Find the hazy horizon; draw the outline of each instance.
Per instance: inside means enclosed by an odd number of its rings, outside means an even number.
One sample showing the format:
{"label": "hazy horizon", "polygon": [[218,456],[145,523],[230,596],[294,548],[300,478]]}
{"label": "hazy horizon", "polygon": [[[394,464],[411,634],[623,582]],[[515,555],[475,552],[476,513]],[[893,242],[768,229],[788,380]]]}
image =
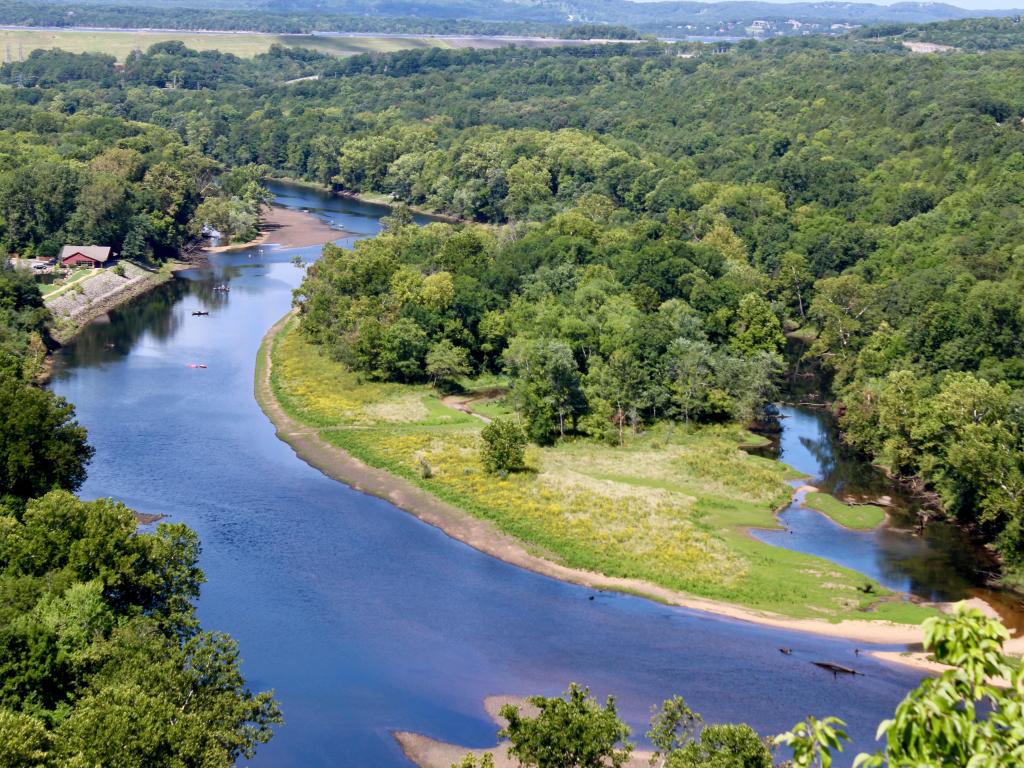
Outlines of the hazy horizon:
{"label": "hazy horizon", "polygon": [[[970,11],[1024,9],[1024,0],[957,0],[953,2],[936,2],[932,4],[953,6]],[[915,0],[845,0],[849,4],[874,5],[894,5],[905,2],[911,2]],[[815,2],[815,0],[756,0],[754,1],[776,4],[790,4],[804,2]],[[727,2],[736,2],[741,0],[696,0],[712,4],[717,4]],[[674,0],[634,0],[634,2],[671,2]],[[842,2],[843,0],[819,0],[823,2]]]}

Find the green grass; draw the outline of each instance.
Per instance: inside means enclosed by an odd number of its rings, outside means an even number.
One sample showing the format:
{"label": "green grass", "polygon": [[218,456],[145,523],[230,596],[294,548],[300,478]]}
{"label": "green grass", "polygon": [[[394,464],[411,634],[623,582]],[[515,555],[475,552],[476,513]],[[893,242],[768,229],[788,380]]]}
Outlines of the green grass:
{"label": "green grass", "polygon": [[87,267],[81,267],[76,269],[65,279],[46,285],[40,286],[40,291],[44,298],[55,297],[71,287],[75,283],[83,281],[89,278],[102,273],[103,269],[95,269]]}
{"label": "green grass", "polygon": [[820,492],[811,492],[805,496],[805,506],[824,514],[839,524],[851,529],[872,529],[884,522],[886,514],[883,508],[873,505],[849,505],[828,494]]}
{"label": "green grass", "polygon": [[[322,429],[321,436],[371,465],[388,470],[514,536],[538,554],[567,565],[615,576],[640,579],[684,592],[795,617],[837,621],[848,618],[885,619],[917,624],[935,611],[884,599],[893,595],[876,583],[871,596],[860,591],[867,578],[823,559],[763,544],[748,534],[749,527],[778,528],[773,510],[789,499],[792,470],[778,462],[748,454],[740,447],[755,442],[752,435],[736,427],[720,426],[691,430],[660,424],[616,447],[582,439],[566,440],[551,448],[528,448],[528,470],[503,479],[485,474],[479,462],[481,420],[446,407],[429,387],[366,382],[304,341],[293,318],[273,342],[271,390],[292,417]],[[507,404],[501,398],[471,406],[489,414],[509,413]],[[495,381],[464,382],[468,392],[493,389]],[[431,477],[423,478],[423,463],[431,467]]]}

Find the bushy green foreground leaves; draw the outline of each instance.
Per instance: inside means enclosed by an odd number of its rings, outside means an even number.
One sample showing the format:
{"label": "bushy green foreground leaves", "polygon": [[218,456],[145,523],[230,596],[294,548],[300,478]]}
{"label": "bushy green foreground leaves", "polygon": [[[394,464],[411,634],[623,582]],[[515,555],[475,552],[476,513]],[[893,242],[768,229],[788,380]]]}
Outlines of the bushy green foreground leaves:
{"label": "bushy green foreground leaves", "polygon": [[182,525],[161,524],[154,533],[137,533],[134,515],[123,505],[107,499],[84,503],[63,490],[29,501],[20,517],[0,517],[0,752],[5,766],[230,766],[238,756],[252,756],[257,745],[270,739],[272,725],[282,720],[272,693],[251,694],[240,675],[237,644],[224,634],[201,632],[192,606],[204,577],[197,565],[200,544],[194,532]]}
{"label": "bushy green foreground leaves", "polygon": [[[635,746],[629,741],[630,730],[618,717],[614,698],[609,696],[603,706],[589,695],[589,689],[572,684],[563,696],[548,698],[540,696],[528,697],[527,704],[538,711],[534,716],[524,715],[520,706],[507,704],[501,708],[500,715],[507,723],[498,736],[509,740],[508,754],[526,768],[619,768],[629,762]],[[681,697],[675,696],[653,711],[648,738],[656,748],[649,760],[652,768],[772,768],[771,755],[766,745],[748,725],[709,725],[698,734],[695,729],[702,719],[689,708]],[[471,754],[453,768],[487,768],[493,764],[491,754],[485,754],[479,763]]]}
{"label": "bushy green foreground leaves", "polygon": [[[953,667],[936,678],[927,678],[899,704],[893,718],[880,723],[877,737],[885,739],[885,748],[878,754],[857,756],[856,766],[962,766],[966,768],[997,768],[1024,763],[1024,667],[1006,657],[1001,648],[1010,635],[1000,622],[986,617],[980,611],[960,605],[955,614],[926,620],[924,646],[938,662]],[[793,748],[795,766],[828,768],[834,752],[841,751],[845,733],[841,730],[842,722],[833,717],[818,721],[813,716],[776,740]]]}

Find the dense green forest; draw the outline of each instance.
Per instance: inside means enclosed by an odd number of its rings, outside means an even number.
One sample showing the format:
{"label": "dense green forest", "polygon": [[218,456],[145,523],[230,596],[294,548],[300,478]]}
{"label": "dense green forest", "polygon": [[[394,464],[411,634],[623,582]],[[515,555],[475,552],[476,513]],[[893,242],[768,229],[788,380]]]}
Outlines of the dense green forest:
{"label": "dense green forest", "polygon": [[[103,121],[173,136],[171,145],[222,168],[263,165],[275,172],[354,192],[373,192],[480,223],[411,229],[397,211],[386,235],[351,255],[332,248],[311,270],[299,296],[308,335],[368,376],[401,381],[485,372],[506,372],[533,439],[543,442],[578,432],[616,441],[624,431],[666,417],[687,421],[756,418],[778,380],[784,331],[809,341],[808,357],[821,365],[850,442],[901,474],[921,476],[939,493],[948,510],[997,544],[1011,571],[1024,561],[1021,327],[1024,323],[1019,208],[1024,190],[1024,93],[1016,54],[916,56],[892,42],[805,39],[738,44],[725,54],[654,44],[556,50],[420,51],[339,60],[284,48],[247,60],[164,45],[131,56],[122,74],[97,76],[105,57],[46,53],[0,70],[4,82],[38,84],[0,92],[0,119],[10,135],[40,151],[66,151],[67,139],[37,128],[40,122]],[[312,73],[321,79],[285,82]]]}
{"label": "dense green forest", "polygon": [[[27,257],[54,257],[65,243],[106,244],[126,258],[142,262],[174,256],[198,237],[204,224],[217,227],[224,234],[243,237],[254,232],[263,196],[258,174],[241,167],[224,174],[220,165],[187,143],[171,130],[108,113],[85,113],[72,104],[49,103],[46,108],[35,108],[31,102],[40,92],[30,87],[18,92],[31,97],[28,103],[16,99],[2,106],[4,131],[0,139],[0,252]],[[22,86],[46,87],[84,78],[102,88],[121,84],[113,76],[113,58],[101,56],[84,59],[60,51],[45,55],[36,52],[19,66],[17,80]],[[187,81],[189,71],[180,69],[167,75]],[[200,62],[216,62],[216,57],[199,56]]]}

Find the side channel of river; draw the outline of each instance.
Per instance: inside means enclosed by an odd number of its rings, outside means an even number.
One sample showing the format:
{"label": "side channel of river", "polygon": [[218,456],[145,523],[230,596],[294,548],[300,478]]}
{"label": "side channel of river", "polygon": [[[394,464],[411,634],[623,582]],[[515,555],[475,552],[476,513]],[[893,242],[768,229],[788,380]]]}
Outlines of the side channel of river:
{"label": "side channel of river", "polygon": [[1024,605],[1018,595],[985,587],[989,569],[996,569],[990,554],[978,547],[965,532],[944,520],[934,519],[921,528],[918,512],[920,500],[909,495],[865,459],[842,446],[834,419],[823,409],[785,405],[778,408],[782,430],[775,442],[773,455],[808,476],[806,482],[838,498],[859,503],[884,502],[888,520],[874,531],[849,530],[796,500],[778,515],[785,530],[753,530],[752,535],[767,543],[819,556],[869,576],[892,590],[906,593],[919,600],[943,602],[979,597],[997,611],[1006,625],[1016,633],[1024,631]]}
{"label": "side channel of river", "polygon": [[[58,353],[52,387],[75,404],[96,451],[83,497],[115,496],[141,511],[165,514],[198,530],[203,543],[202,565],[208,577],[199,606],[204,626],[229,632],[240,641],[246,673],[253,688],[275,688],[287,723],[252,763],[264,766],[408,766],[390,733],[405,729],[468,745],[493,744],[494,729],[481,704],[487,694],[557,694],[572,680],[589,685],[599,697],[613,692],[636,734],[644,733],[651,704],[681,693],[709,722],[746,721],[765,735],[782,731],[809,714],[835,714],[848,722],[857,745],[846,754],[871,747],[876,726],[920,678],[915,672],[854,655],[854,643],[760,627],[616,594],[598,594],[524,571],[478,553],[377,498],[369,497],[328,479],[301,461],[278,437],[252,397],[254,360],[263,333],[287,311],[302,273],[290,263],[295,254],[311,261],[320,249],[284,250],[266,247],[216,256],[209,268],[185,271],[169,284],[89,327],[76,343]],[[314,211],[346,230],[371,237],[383,209],[295,188],[274,187],[281,203]],[[811,660],[854,662],[866,675],[839,679],[813,666]],[[225,282],[231,292],[212,290]]]}

